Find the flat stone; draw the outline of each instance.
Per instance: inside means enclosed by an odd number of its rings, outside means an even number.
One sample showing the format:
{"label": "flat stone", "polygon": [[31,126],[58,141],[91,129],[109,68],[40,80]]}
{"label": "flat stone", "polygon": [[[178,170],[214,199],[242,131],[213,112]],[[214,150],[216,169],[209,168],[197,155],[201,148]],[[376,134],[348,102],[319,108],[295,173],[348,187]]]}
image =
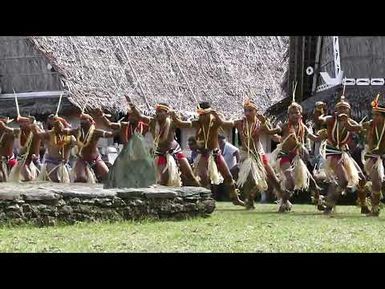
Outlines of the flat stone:
{"label": "flat stone", "polygon": [[78,183],[71,183],[67,184],[61,183],[43,182],[39,182],[41,183],[35,183],[34,188],[38,187],[40,189],[50,190],[54,190],[58,193],[66,191],[76,190],[83,191],[92,191],[102,189],[103,185],[102,184],[98,184]]}
{"label": "flat stone", "polygon": [[187,186],[185,187],[173,188],[174,191],[180,196],[184,198],[186,197],[195,196],[209,196],[211,195],[211,191],[210,190],[203,187],[197,187]]}
{"label": "flat stone", "polygon": [[118,197],[122,199],[133,199],[143,197],[143,189],[129,188],[125,189],[121,189],[117,190],[116,191],[117,198]]}
{"label": "flat stone", "polygon": [[157,188],[145,188],[143,189],[143,193],[146,198],[155,199],[173,199],[177,197],[178,195],[176,192],[168,188],[167,189],[165,188],[155,187]]}
{"label": "flat stone", "polygon": [[75,197],[80,199],[99,198],[112,198],[116,196],[116,192],[109,190],[98,189],[88,188],[84,188],[84,190],[78,190],[80,189],[72,190],[63,190],[61,191],[61,195],[65,198],[75,198]]}
{"label": "flat stone", "polygon": [[9,191],[3,191],[1,192],[0,193],[0,199],[1,201],[6,200],[15,200],[20,198],[20,193]]}
{"label": "flat stone", "polygon": [[186,196],[183,198],[185,202],[186,201],[193,201],[200,200],[201,198],[201,196],[196,194],[194,195],[190,195]]}
{"label": "flat stone", "polygon": [[24,201],[55,201],[60,199],[62,197],[58,194],[50,191],[36,190],[32,190],[34,191],[30,191],[27,193],[22,193],[21,196],[23,197]]}

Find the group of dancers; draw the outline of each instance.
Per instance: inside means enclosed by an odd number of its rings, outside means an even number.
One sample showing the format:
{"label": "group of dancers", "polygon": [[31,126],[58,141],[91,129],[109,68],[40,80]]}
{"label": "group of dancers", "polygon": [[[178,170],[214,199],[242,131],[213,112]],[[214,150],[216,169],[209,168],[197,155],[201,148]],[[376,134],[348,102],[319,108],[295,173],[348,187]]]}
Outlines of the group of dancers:
{"label": "group of dancers", "polygon": [[[335,111],[330,115],[326,115],[325,103],[317,103],[313,115],[315,131],[303,122],[303,107],[293,99],[287,110],[287,120],[281,125],[274,127],[252,100],[246,99],[243,104],[244,116],[235,120],[225,119],[223,115],[212,108],[209,102],[200,102],[197,107],[197,117],[190,121],[184,119],[166,103],[157,103],[153,117],[145,116],[127,96],[127,118],[123,121],[113,122],[98,108],[92,116],[83,112],[80,115],[80,127],[74,128],[63,118],[57,115],[50,115],[47,120],[50,129],[45,129],[32,117],[18,116],[14,121],[20,126],[12,129],[8,124],[14,120],[0,116],[0,182],[27,181],[39,180],[57,182],[85,182],[90,183],[103,182],[110,171],[101,158],[97,145],[99,138],[111,138],[119,135],[124,145],[128,145],[133,136],[143,136],[147,133],[151,133],[153,140],[153,156],[156,169],[156,183],[167,186],[196,186],[209,187],[223,183],[229,188],[229,194],[233,204],[253,209],[256,195],[267,190],[270,185],[278,199],[278,213],[290,212],[292,205],[289,200],[298,189],[311,192],[317,208],[327,214],[331,214],[336,206],[339,196],[350,188],[356,190],[362,215],[379,216],[384,176],[383,159],[385,155],[385,107],[380,105],[378,95],[372,103],[373,115],[372,120],[358,123],[351,118],[351,106],[343,95],[335,107]],[[235,181],[221,153],[218,141],[220,129],[236,128],[241,139],[239,172]],[[176,128],[195,128],[199,156],[190,164],[175,137]],[[316,169],[324,172],[327,191],[325,199],[318,184],[320,178],[310,171],[307,165],[309,158],[308,139],[313,142],[317,151],[312,153],[325,160]],[[353,134],[361,134],[365,140],[365,148],[362,155],[364,170],[360,167],[350,154],[348,145]],[[265,153],[260,140],[262,134],[271,135],[279,144],[269,157]],[[46,148],[44,163],[40,164],[40,146],[42,141]],[[110,129],[107,131],[96,127],[95,118],[99,119]],[[14,155],[14,146],[16,139],[21,143],[18,155]],[[72,153],[77,156],[74,165],[70,169],[69,160]],[[240,197],[241,190],[244,197]]]}

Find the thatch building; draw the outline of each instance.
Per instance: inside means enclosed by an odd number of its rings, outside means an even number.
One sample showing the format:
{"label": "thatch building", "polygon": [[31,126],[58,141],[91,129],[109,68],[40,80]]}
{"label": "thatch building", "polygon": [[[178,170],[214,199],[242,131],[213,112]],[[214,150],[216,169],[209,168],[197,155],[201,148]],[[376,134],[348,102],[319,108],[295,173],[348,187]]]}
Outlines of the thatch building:
{"label": "thatch building", "polygon": [[[125,111],[126,103],[124,95],[129,95],[133,102],[148,113],[152,113],[154,105],[158,102],[167,102],[187,116],[192,115],[199,100],[210,100],[213,107],[224,113],[226,117],[234,118],[242,114],[242,101],[245,96],[252,96],[263,111],[283,97],[281,85],[287,64],[288,37],[234,37],[131,37],[103,36],[83,37],[60,36],[56,37],[0,37],[0,113],[14,117],[16,113],[13,96],[13,88],[18,95],[22,114],[31,114],[43,117],[55,111],[59,96],[63,92],[65,93],[61,113],[74,122],[74,117],[86,103],[88,112],[99,106],[114,115],[116,119]],[[181,132],[181,143],[184,148],[188,137],[194,132],[186,130]],[[228,136],[232,138],[231,132],[227,132]],[[266,146],[270,143],[265,139]]]}

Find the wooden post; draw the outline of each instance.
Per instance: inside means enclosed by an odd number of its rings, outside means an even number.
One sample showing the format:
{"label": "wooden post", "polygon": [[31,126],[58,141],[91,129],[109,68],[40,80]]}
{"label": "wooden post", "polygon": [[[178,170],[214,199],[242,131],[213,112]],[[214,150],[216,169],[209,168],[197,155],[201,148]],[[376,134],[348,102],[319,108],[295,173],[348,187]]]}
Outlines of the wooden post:
{"label": "wooden post", "polygon": [[301,49],[300,71],[299,80],[300,78],[300,89],[298,99],[299,104],[301,101],[302,103],[304,91],[304,83],[305,57],[305,50],[306,36],[302,36],[304,37],[301,37],[302,42]]}
{"label": "wooden post", "polygon": [[316,91],[317,82],[318,76],[318,72],[320,63],[320,59],[322,43],[322,38],[323,37],[319,36],[317,38],[316,50],[316,54],[315,61],[313,78],[312,91],[312,95],[314,95]]}
{"label": "wooden post", "polygon": [[[298,39],[300,37],[296,36],[295,38],[294,51],[293,50],[294,58],[294,68],[293,83],[295,83],[297,81],[298,71]],[[294,86],[293,88],[293,93],[294,91]]]}

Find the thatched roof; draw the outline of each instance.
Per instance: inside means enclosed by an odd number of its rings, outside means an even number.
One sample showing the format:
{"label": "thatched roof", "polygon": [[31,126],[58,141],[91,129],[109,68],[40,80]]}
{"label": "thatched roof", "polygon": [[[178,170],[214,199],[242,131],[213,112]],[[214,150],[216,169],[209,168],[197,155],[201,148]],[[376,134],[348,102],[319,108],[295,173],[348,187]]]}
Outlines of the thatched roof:
{"label": "thatched roof", "polygon": [[69,94],[69,100],[76,105],[82,107],[88,101],[90,107],[102,107],[111,111],[124,111],[126,104],[124,97],[125,93],[142,108],[151,110],[156,102],[168,102],[181,111],[194,111],[198,100],[210,100],[213,106],[228,115],[240,114],[243,97],[252,95],[263,111],[284,97],[281,87],[283,77],[288,65],[288,58],[284,57],[288,47],[288,37],[273,36],[251,37],[129,37],[104,36],[86,37],[60,37],[30,37],[31,41],[37,49],[47,56],[56,70],[62,74],[65,87]]}

